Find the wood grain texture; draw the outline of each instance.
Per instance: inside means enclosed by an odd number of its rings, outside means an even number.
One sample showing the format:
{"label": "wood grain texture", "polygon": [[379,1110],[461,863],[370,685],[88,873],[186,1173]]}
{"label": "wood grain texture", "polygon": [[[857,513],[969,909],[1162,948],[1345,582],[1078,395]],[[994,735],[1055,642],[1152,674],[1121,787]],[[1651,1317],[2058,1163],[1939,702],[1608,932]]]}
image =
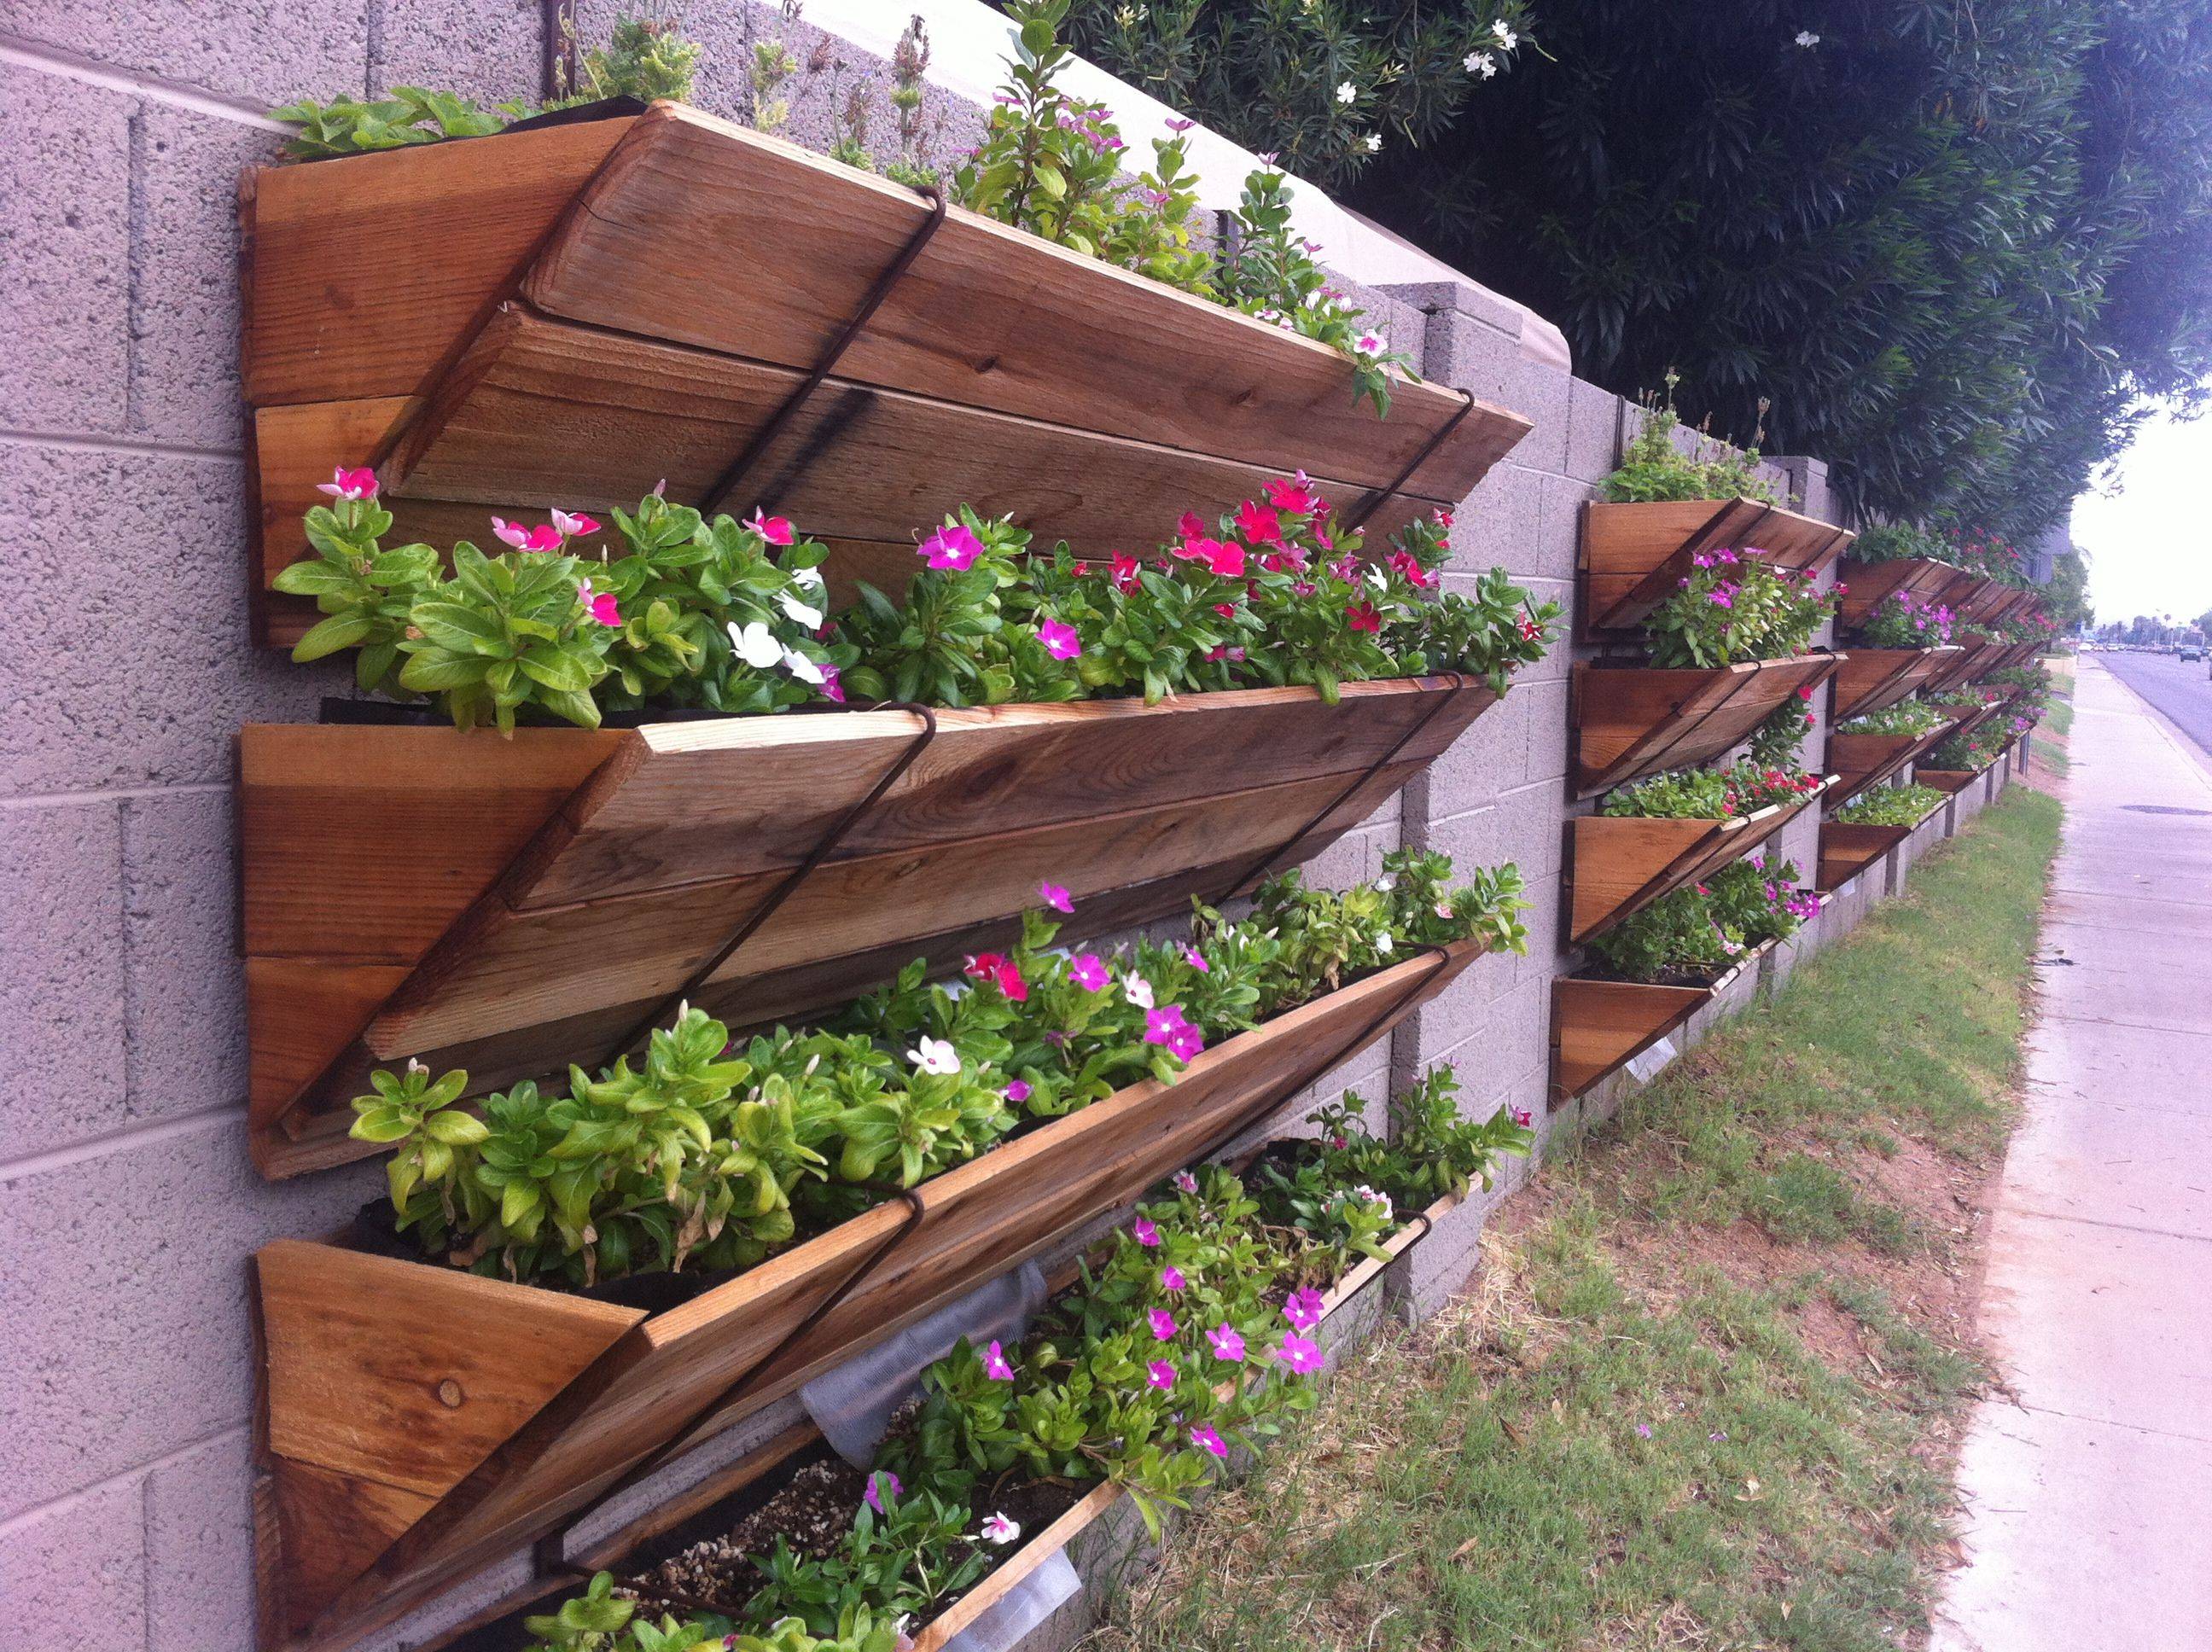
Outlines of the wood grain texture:
{"label": "wood grain texture", "polygon": [[[601,1054],[695,975],[917,741],[921,720],[901,711],[656,724],[623,733],[526,730],[514,740],[416,727],[249,729],[242,787],[255,1134],[264,1169],[316,1168],[369,1148],[347,1141],[343,1127],[372,1067],[415,1058],[470,1069],[473,1094]],[[951,961],[1012,927],[1046,878],[1085,901],[1084,924],[1146,921],[1185,908],[1192,893],[1217,897],[1243,865],[1283,847],[1283,865],[1317,852],[1376,809],[1494,700],[1488,688],[1446,678],[1348,685],[1334,708],[1302,688],[1184,696],[1152,708],[1124,700],[941,711],[929,744],[823,864],[692,997],[750,1023],[846,999],[887,978],[915,955]],[[332,865],[348,867],[349,900],[329,901]]]}
{"label": "wood grain texture", "polygon": [[1553,1107],[1579,1096],[1680,1026],[1716,994],[1726,980],[1706,988],[1660,986],[1565,977],[1554,981],[1551,1021],[1552,1076],[1551,1099]]}
{"label": "wood grain texture", "polygon": [[[705,505],[715,482],[801,384],[802,372],[553,320],[513,306],[502,307],[441,383],[381,470],[386,491],[396,498],[602,510],[629,507],[661,481],[673,499]],[[1098,434],[836,379],[823,381],[758,459],[727,507],[742,513],[763,502],[817,535],[888,543],[909,540],[964,502],[986,517],[1012,515],[1046,550],[1061,539],[1090,561],[1170,541],[1185,509],[1210,519],[1257,495],[1276,471],[1139,439]],[[1403,494],[1384,503],[1368,525],[1377,538],[1449,501]],[[1330,469],[1336,456],[1309,450],[1319,488],[1335,498],[1358,493]]]}
{"label": "wood grain texture", "polygon": [[1694,884],[1755,851],[1820,799],[1819,791],[1787,805],[1769,805],[1747,816],[1717,821],[1581,816],[1569,821],[1565,866],[1570,944],[1579,944],[1607,931],[1666,895]]}
{"label": "wood grain texture", "polygon": [[1942,673],[1961,652],[1958,645],[1951,644],[1917,650],[1853,647],[1833,679],[1830,714],[1832,724],[1890,707],[1916,692]]}
{"label": "wood grain texture", "polygon": [[1820,831],[1817,888],[1824,894],[1832,894],[1910,835],[1912,827],[1868,825],[1824,822]]}
{"label": "wood grain texture", "polygon": [[1948,770],[1924,768],[1915,764],[1912,776],[1913,781],[1952,794],[1962,792],[1984,773],[1987,769]]}
{"label": "wood grain texture", "polygon": [[1914,759],[1945,739],[1961,720],[1954,717],[1923,736],[1830,733],[1826,765],[1837,778],[1827,804],[1831,811],[1900,773]]}
{"label": "wood grain texture", "polygon": [[1778,705],[1825,681],[1848,656],[1823,653],[1741,664],[1708,671],[1603,666],[1585,662],[1575,665],[1571,685],[1576,796],[1587,797],[1640,777],[1717,757],[1742,742]]}
{"label": "wood grain texture", "polygon": [[1732,500],[1620,503],[1593,501],[1583,506],[1578,571],[1581,586],[1578,610],[1585,635],[1633,630],[1694,571],[1696,557],[1712,550],[1757,549],[1768,566],[1814,572],[1830,564],[1856,536],[1851,531],[1760,501],[1739,497]]}
{"label": "wood grain texture", "polygon": [[[670,1311],[636,1323],[487,1455],[350,1583],[315,1625],[307,1643],[340,1647],[581,1508],[660,1447],[696,1444],[804,1382],[1137,1195],[1166,1173],[1213,1151],[1447,985],[1480,951],[1464,942],[1443,957],[1413,958],[1218,1044],[1195,1059],[1174,1086],[1146,1082],[1008,1142],[924,1186],[925,1214],[918,1225],[798,1342],[763,1369],[753,1370],[902,1224],[903,1206],[880,1206]],[[343,1382],[380,1391],[352,1408],[364,1431],[388,1415],[380,1390],[431,1391],[453,1357],[439,1339],[454,1334],[443,1300],[458,1277],[439,1267],[331,1253],[337,1265],[374,1261],[422,1286],[411,1311],[434,1341],[412,1362],[370,1358],[356,1336],[308,1291],[264,1296],[270,1345],[293,1361],[351,1362]],[[467,1315],[478,1346],[502,1344],[574,1302],[556,1293],[481,1280],[484,1298]],[[315,1431],[277,1415],[294,1403],[292,1386],[270,1384],[271,1441]],[[466,1454],[458,1443],[415,1440],[392,1447],[442,1463]],[[436,1412],[408,1419],[418,1431],[438,1428]],[[410,1314],[405,1303],[386,1303],[385,1315]],[[313,1564],[285,1545],[287,1564]]]}
{"label": "wood grain texture", "polygon": [[1875,607],[1898,592],[1905,592],[1923,602],[1948,602],[1949,594],[1976,577],[1953,565],[1925,559],[1902,559],[1877,562],[1860,562],[1845,556],[1838,578],[1845,589],[1838,604],[1838,629],[1850,630],[1862,625]]}

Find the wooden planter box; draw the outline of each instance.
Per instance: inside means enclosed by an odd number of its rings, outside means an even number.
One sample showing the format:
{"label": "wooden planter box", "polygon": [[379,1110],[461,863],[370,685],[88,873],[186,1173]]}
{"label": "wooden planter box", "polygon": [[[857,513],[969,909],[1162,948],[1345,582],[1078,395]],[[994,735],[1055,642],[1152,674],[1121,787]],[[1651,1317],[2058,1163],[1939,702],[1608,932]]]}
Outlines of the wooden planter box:
{"label": "wooden planter box", "polygon": [[1909,836],[1917,826],[1886,826],[1827,822],[1820,826],[1818,887],[1824,894],[1835,892]]}
{"label": "wooden planter box", "polygon": [[2010,645],[1978,632],[1954,630],[1960,653],[1932,674],[1925,686],[1929,693],[1942,693],[1974,681],[1998,666],[1999,659]]}
{"label": "wooden planter box", "polygon": [[1913,776],[1914,782],[1951,794],[1960,793],[1987,772],[1986,768],[1969,770],[1934,769],[1916,766]]}
{"label": "wooden planter box", "polygon": [[1861,793],[1900,773],[1907,764],[1948,737],[1962,720],[1954,717],[1929,733],[1920,735],[1829,734],[1826,765],[1837,779],[1829,796],[1828,807],[1832,811]]}
{"label": "wooden planter box", "polygon": [[908,1230],[906,1206],[888,1202],[666,1311],[657,1314],[325,1243],[278,1240],[256,1256],[258,1320],[263,1335],[263,1453],[256,1501],[272,1647],[342,1646],[585,1507],[649,1456],[692,1447],[827,1369],[1132,1200],[1166,1173],[1207,1156],[1443,989],[1481,951],[1471,941],[1382,971],[1204,1052],[1172,1086],[1148,1081],[1030,1132],[921,1186],[924,1215]]}
{"label": "wooden planter box", "polygon": [[1770,567],[1816,570],[1830,563],[1856,536],[1851,531],[1741,496],[1733,500],[1635,503],[1587,502],[1583,508],[1577,571],[1580,586],[1578,610],[1584,635],[1634,630],[1692,570],[1698,554],[1720,549],[1759,548]]}
{"label": "wooden planter box", "polygon": [[1815,688],[1836,671],[1848,656],[1822,653],[1747,663],[1707,671],[1577,664],[1570,683],[1576,796],[1587,797],[1647,775],[1710,760],[1741,744],[1775,708],[1802,689]]}
{"label": "wooden planter box", "polygon": [[1554,981],[1551,1014],[1552,1103],[1555,1107],[1582,1096],[1680,1027],[1752,967],[1769,948],[1764,945],[1751,950],[1723,975],[1705,987],[1665,986],[1565,976]]}
{"label": "wooden planter box", "polygon": [[1887,708],[1917,692],[1938,676],[1963,652],[1956,644],[1922,649],[1851,648],[1833,680],[1830,720],[1837,722]]}
{"label": "wooden planter box", "polygon": [[1974,665],[1969,681],[1982,681],[1998,671],[2025,665],[2034,659],[2045,646],[2041,640],[2031,639],[2015,643],[2006,643],[1999,640],[1992,640],[1993,652]]}
{"label": "wooden planter box", "polygon": [[[410,1060],[468,1069],[475,1093],[602,1056],[701,971],[915,743],[922,725],[913,713],[886,711],[675,721],[629,731],[522,730],[513,739],[427,726],[249,726],[241,738],[241,805],[253,1151],[265,1175],[287,1175],[375,1152],[345,1135],[369,1069]],[[1068,885],[1091,933],[1184,910],[1192,895],[1217,897],[1271,850],[1285,865],[1315,853],[1372,813],[1494,700],[1488,688],[1449,677],[1347,685],[1334,708],[1305,688],[1186,695],[1152,707],[1125,700],[937,712],[935,737],[830,854],[691,994],[692,1002],[747,1025],[842,1001],[890,977],[915,955],[947,962],[1009,937],[1042,878]]]}
{"label": "wooden planter box", "polygon": [[[670,498],[701,505],[826,354],[933,216],[915,191],[690,108],[661,103],[645,113],[247,173],[240,190],[246,282],[243,367],[259,501],[253,588],[306,553],[300,519],[335,465],[377,466],[398,540],[484,539],[488,514],[628,507],[665,478]],[[1303,465],[1341,506],[1390,486],[1449,424],[1450,431],[1370,521],[1378,532],[1460,499],[1531,427],[1525,418],[1425,383],[1398,384],[1387,421],[1353,400],[1350,364],[1328,346],[954,208],[823,381],[747,466],[724,504],[739,515],[766,501],[849,560],[911,569],[911,533],[963,501],[1090,555],[1167,540],[1183,509],[1211,518]],[[259,615],[262,641],[289,643],[311,617],[307,604],[271,597]]]}
{"label": "wooden planter box", "polygon": [[[1817,790],[1790,804],[1770,805],[1747,816],[1723,820],[1662,819],[1586,815],[1568,821],[1564,877],[1569,944],[1579,944],[1596,937],[1666,895],[1701,880],[1766,843],[1820,798]],[[1823,789],[1835,783],[1832,776],[1823,781]]]}
{"label": "wooden planter box", "polygon": [[1950,564],[1923,559],[1904,559],[1869,563],[1855,562],[1846,556],[1839,569],[1838,580],[1846,588],[1838,605],[1838,629],[1847,631],[1862,625],[1879,604],[1900,590],[1927,602],[1948,601],[1978,577]]}

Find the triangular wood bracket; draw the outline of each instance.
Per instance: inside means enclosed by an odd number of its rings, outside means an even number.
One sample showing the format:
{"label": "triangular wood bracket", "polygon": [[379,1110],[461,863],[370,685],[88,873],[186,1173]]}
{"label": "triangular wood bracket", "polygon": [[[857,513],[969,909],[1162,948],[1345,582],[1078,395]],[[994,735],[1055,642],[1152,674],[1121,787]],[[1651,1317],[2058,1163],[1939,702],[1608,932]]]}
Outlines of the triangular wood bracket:
{"label": "triangular wood bracket", "polygon": [[1802,691],[1808,695],[1837,670],[1848,656],[1826,653],[1745,663],[1706,671],[1577,663],[1570,683],[1576,796],[1585,798],[1648,774],[1711,760],[1741,744],[1778,706]]}

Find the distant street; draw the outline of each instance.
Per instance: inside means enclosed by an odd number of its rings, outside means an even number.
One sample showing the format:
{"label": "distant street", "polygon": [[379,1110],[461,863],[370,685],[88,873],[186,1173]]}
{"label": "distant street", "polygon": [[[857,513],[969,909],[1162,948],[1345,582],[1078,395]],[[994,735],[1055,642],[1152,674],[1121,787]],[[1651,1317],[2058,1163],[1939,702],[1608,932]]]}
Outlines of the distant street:
{"label": "distant street", "polygon": [[2095,659],[2134,689],[2188,735],[2203,751],[2212,756],[2212,681],[2206,661],[2182,662],[2176,656],[2124,652],[2094,655]]}

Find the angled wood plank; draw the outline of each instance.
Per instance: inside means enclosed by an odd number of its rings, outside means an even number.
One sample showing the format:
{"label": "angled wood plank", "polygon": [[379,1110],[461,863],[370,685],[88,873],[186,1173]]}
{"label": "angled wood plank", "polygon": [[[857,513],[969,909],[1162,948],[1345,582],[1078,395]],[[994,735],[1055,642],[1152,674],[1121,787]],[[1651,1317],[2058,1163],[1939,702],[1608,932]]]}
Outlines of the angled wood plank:
{"label": "angled wood plank", "polygon": [[1551,1098],[1553,1107],[1579,1096],[1682,1024],[1714,996],[1724,981],[1705,988],[1662,986],[1565,977],[1553,981],[1551,1031],[1553,1068]]}
{"label": "angled wood plank", "polygon": [[1771,805],[1745,816],[1722,820],[1669,819],[1585,815],[1569,821],[1566,862],[1569,941],[1577,945],[1603,932],[1669,893],[1690,885],[1757,850],[1814,804],[1822,793],[1818,790],[1787,805]]}
{"label": "angled wood plank", "polygon": [[1741,743],[1781,702],[1825,681],[1847,656],[1825,653],[1741,664],[1708,671],[1606,666],[1583,662],[1575,665],[1571,689],[1576,795],[1584,798],[1643,776],[1716,758]]}
{"label": "angled wood plank", "polygon": [[1872,563],[1858,562],[1846,556],[1840,569],[1839,580],[1846,588],[1838,605],[1838,627],[1848,631],[1862,624],[1878,604],[1901,590],[1927,603],[1946,600],[1948,593],[1974,577],[1950,564],[1923,559],[1901,559]]}
{"label": "angled wood plank", "polygon": [[1832,722],[1839,722],[1889,707],[1909,696],[1939,676],[1960,653],[1958,644],[1948,644],[1935,647],[1915,649],[1852,647],[1834,678],[1830,714]]}
{"label": "angled wood plank", "polygon": [[1653,502],[1589,501],[1583,508],[1578,569],[1582,587],[1578,610],[1586,635],[1635,629],[1692,572],[1697,556],[1718,550],[1757,549],[1771,567],[1815,572],[1832,562],[1856,537],[1851,531],[1760,501],[1741,497],[1730,500]]}
{"label": "angled wood plank", "polygon": [[1917,735],[1850,734],[1830,732],[1826,764],[1838,778],[1828,803],[1831,810],[1900,773],[1906,765],[1947,738],[1961,720],[1954,716],[1927,733]]}
{"label": "angled wood plank", "polygon": [[1818,888],[1824,893],[1835,892],[1909,835],[1913,827],[1868,825],[1825,821],[1820,833]]}

